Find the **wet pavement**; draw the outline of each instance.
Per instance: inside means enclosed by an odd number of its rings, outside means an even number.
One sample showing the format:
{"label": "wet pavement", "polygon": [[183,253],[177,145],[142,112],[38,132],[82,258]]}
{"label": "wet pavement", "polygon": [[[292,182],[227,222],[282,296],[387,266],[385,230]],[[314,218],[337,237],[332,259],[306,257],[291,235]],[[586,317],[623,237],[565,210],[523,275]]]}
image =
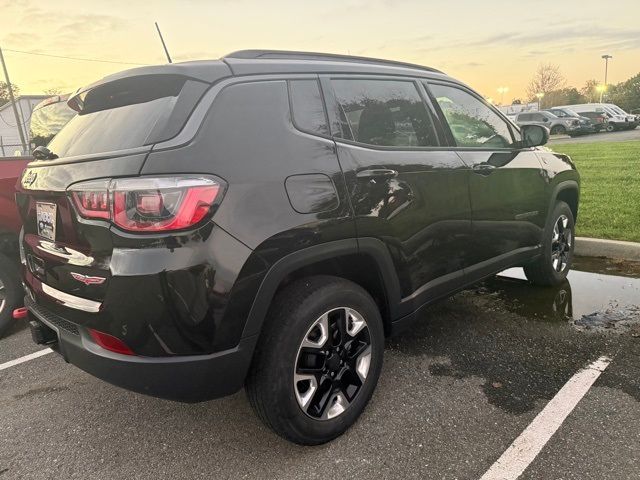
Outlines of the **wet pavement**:
{"label": "wet pavement", "polygon": [[[375,396],[362,418],[347,434],[328,445],[311,448],[292,446],[272,434],[254,417],[243,393],[228,398],[191,406],[135,395],[101,382],[64,362],[54,353],[0,372],[0,480],[19,478],[283,478],[479,478],[578,370],[604,354],[614,359],[521,478],[606,479],[640,478],[640,278],[634,265],[578,259],[577,267],[586,271],[572,271],[566,283],[553,289],[529,286],[520,268],[511,270],[429,308],[414,328],[388,341],[383,372]],[[24,328],[0,341],[0,363],[37,351]]]}

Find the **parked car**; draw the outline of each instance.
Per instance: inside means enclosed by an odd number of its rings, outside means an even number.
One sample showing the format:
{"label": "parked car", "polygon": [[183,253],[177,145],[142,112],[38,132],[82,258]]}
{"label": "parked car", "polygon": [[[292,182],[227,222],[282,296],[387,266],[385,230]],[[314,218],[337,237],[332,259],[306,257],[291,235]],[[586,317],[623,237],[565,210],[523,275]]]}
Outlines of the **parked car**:
{"label": "parked car", "polygon": [[69,362],[102,379],[130,390],[169,399],[192,402],[232,394],[245,385],[251,405],[260,418],[281,437],[302,444],[320,444],[339,436],[359,417],[372,395],[381,371],[385,336],[409,326],[426,305],[512,266],[523,266],[532,284],[555,285],[563,281],[571,267],[580,178],[569,157],[536,147],[548,141],[548,129],[535,125],[516,126],[469,87],[434,69],[404,63],[340,55],[252,50],[233,53],[220,60],[144,67],[112,75],[82,89],[68,100],[78,112],[23,174],[17,199],[24,223],[23,268],[32,333],[37,342],[51,346]]}
{"label": "parked car", "polygon": [[593,123],[597,130],[598,131],[607,130],[608,122],[608,116],[603,112],[598,112],[592,111],[594,112],[582,112],[580,115],[584,117],[589,118]]}
{"label": "parked car", "polygon": [[605,128],[605,125],[597,122],[593,122],[590,118],[580,115],[568,108],[555,107],[544,110],[560,118],[572,120],[578,120],[579,124],[579,128],[576,134],[588,134],[597,132]]}
{"label": "parked car", "polygon": [[22,223],[14,199],[16,184],[24,168],[32,158],[26,157],[0,157],[0,339],[10,329],[14,322],[13,311],[22,306],[24,293],[20,281],[19,264],[18,236]]}
{"label": "parked car", "polygon": [[[18,237],[22,224],[15,202],[16,184],[27,164],[35,158],[28,156],[19,157],[0,157],[0,338],[8,332],[14,322],[13,314],[14,310],[22,306],[24,294],[21,284],[19,270]],[[35,107],[30,119],[31,138],[34,146],[44,145],[50,141],[76,112],[68,107],[65,102],[69,95],[52,97],[41,102]]]}
{"label": "parked car", "polygon": [[606,115],[608,119],[606,130],[610,132],[617,130],[623,130],[632,129],[636,127],[635,117],[627,114],[621,110],[614,110],[610,105],[612,104],[593,103],[589,104],[582,104],[562,106],[558,108],[569,108],[582,116],[583,113],[592,112],[600,113]]}
{"label": "parked car", "polygon": [[46,146],[61,129],[77,113],[66,104],[70,94],[53,96],[43,101],[36,106],[33,111],[30,120],[31,140],[34,147],[42,146]]}
{"label": "parked car", "polygon": [[582,134],[580,121],[576,118],[560,118],[553,114],[547,111],[538,111],[538,112],[519,113],[516,118],[516,123],[521,126],[528,125],[538,125],[543,126],[549,129],[551,134],[567,134],[571,136]]}
{"label": "parked car", "polygon": [[620,116],[625,117],[627,125],[626,128],[629,129],[635,129],[640,122],[637,116],[632,114],[628,113],[618,106],[614,104],[603,104],[608,108]]}

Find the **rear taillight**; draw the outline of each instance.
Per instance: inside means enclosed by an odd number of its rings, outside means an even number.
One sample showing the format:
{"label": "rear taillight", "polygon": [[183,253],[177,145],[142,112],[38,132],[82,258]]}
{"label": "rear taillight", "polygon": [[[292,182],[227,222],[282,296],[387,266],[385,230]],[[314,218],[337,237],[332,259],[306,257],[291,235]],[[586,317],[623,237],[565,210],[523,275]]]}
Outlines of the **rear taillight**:
{"label": "rear taillight", "polygon": [[134,353],[124,342],[117,338],[108,334],[92,329],[88,329],[89,333],[96,344],[105,349],[109,351],[121,354],[128,355],[134,355]]}
{"label": "rear taillight", "polygon": [[134,178],[116,179],[108,182],[98,181],[84,182],[68,188],[80,217],[91,219],[107,219],[123,230],[135,232],[157,232],[186,229],[198,224],[212,211],[222,192],[221,182],[205,177],[138,177]]}

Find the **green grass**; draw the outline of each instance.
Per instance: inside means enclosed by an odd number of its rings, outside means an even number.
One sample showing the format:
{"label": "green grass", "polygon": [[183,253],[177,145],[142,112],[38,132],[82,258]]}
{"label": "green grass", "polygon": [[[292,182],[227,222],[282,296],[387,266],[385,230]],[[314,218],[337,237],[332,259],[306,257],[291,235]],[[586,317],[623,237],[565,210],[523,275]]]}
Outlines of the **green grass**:
{"label": "green grass", "polygon": [[580,204],[577,225],[577,235],[582,236],[640,242],[640,141],[631,141],[627,142],[608,142],[549,145],[552,150],[569,155],[575,163],[582,178]]}

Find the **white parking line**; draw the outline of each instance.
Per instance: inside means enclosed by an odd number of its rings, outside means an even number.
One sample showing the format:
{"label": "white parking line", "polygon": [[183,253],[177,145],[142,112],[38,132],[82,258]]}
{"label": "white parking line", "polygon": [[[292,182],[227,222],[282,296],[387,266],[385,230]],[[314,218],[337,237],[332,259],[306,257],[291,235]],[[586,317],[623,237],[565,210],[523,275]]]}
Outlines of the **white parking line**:
{"label": "white parking line", "polygon": [[611,362],[610,358],[603,356],[585,368],[577,372],[535,418],[532,422],[479,480],[516,480],[532,462],[597,379]]}
{"label": "white parking line", "polygon": [[11,367],[31,360],[45,355],[54,352],[49,348],[47,348],[36,352],[16,359],[2,364],[0,364],[0,371],[7,369]]}

